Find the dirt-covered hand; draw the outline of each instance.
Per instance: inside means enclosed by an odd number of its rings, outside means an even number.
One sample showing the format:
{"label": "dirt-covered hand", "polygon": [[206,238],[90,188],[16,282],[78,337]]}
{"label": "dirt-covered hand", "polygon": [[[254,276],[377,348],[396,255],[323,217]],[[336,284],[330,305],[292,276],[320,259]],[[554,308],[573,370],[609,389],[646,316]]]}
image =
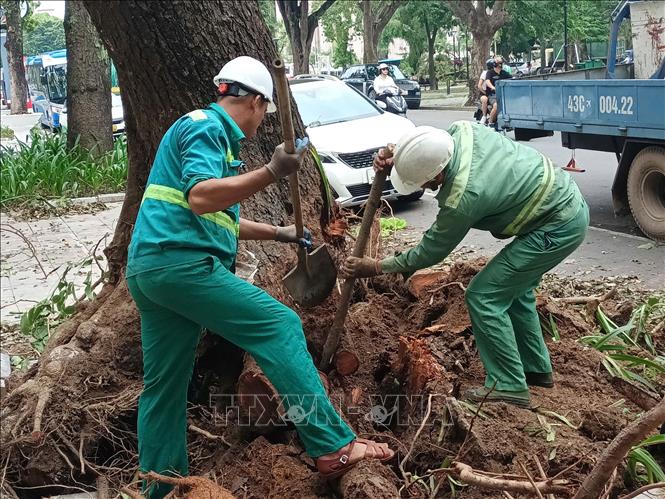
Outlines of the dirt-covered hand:
{"label": "dirt-covered hand", "polygon": [[381,265],[381,261],[373,258],[367,257],[362,258],[350,256],[344,262],[340,270],[340,276],[347,279],[352,278],[359,278],[372,277],[382,273]]}
{"label": "dirt-covered hand", "polygon": [[312,242],[311,232],[305,226],[303,229],[303,238],[298,238],[295,225],[291,225],[284,227],[276,227],[275,240],[280,242],[289,243],[296,243],[307,249],[311,248]]}
{"label": "dirt-covered hand", "polygon": [[388,147],[379,149],[379,151],[374,155],[373,162],[373,170],[378,173],[386,168],[389,174],[392,165],[393,167],[392,151],[395,145],[389,144]]}
{"label": "dirt-covered hand", "polygon": [[270,161],[266,167],[276,180],[286,177],[295,172],[300,168],[304,156],[309,146],[309,140],[306,138],[296,140],[296,152],[292,154],[285,152],[284,142],[276,147]]}

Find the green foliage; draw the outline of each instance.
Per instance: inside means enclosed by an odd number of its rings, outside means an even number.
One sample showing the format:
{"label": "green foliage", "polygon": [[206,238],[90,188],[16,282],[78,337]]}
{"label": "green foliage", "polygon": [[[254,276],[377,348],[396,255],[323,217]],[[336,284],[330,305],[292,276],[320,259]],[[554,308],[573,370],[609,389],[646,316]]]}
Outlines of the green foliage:
{"label": "green foliage", "polygon": [[665,295],[655,295],[647,300],[643,305],[635,309],[630,319],[626,325],[618,326],[598,307],[596,317],[601,330],[598,334],[583,337],[579,341],[603,353],[602,363],[606,370],[613,376],[637,383],[654,392],[658,392],[653,380],[662,379],[665,374],[665,356],[657,355],[653,339],[647,327],[651,320],[660,321],[665,314]]}
{"label": "green foliage", "polygon": [[[499,31],[497,47],[500,54],[507,55],[511,53],[517,54],[528,53],[536,42],[551,48],[555,42],[559,44],[563,43],[564,19],[563,8],[564,0],[553,0],[548,3],[545,9],[542,0],[513,0],[507,3],[507,10],[510,16],[510,21]],[[567,0],[568,35],[570,44],[592,39],[606,39],[609,34],[610,24],[610,15],[616,4],[616,0]],[[554,47],[555,51],[560,47]]]}
{"label": "green foliage", "polygon": [[[356,1],[350,1],[342,0],[334,3],[325,13],[321,19],[321,23],[326,36],[333,46],[331,58],[332,67],[345,67],[357,63],[358,61],[353,51],[349,50],[349,40],[356,34],[362,32],[362,14]],[[316,10],[323,1],[318,0],[313,3],[312,10]]]}
{"label": "green foliage", "polygon": [[[102,281],[92,284],[92,258],[87,258],[78,264],[67,266],[51,295],[28,310],[21,317],[19,327],[20,332],[29,337],[32,346],[38,353],[42,352],[54,328],[75,312],[75,303],[86,297],[90,300],[94,298],[94,288]],[[80,298],[76,296],[74,283],[68,279],[69,271],[81,269],[88,266],[85,282],[84,295]]]}
{"label": "green foliage", "polygon": [[262,16],[268,30],[271,34],[276,47],[277,52],[282,58],[285,54],[285,52],[290,54],[289,50],[284,51],[288,46],[288,39],[285,26],[281,19],[277,19],[275,1],[273,0],[259,0],[259,5]]}
{"label": "green foliage", "polygon": [[665,481],[665,473],[662,468],[645,447],[653,445],[665,445],[665,435],[655,435],[647,438],[632,448],[628,455],[627,461],[628,463],[627,471],[631,479],[634,483],[643,485],[646,484],[661,482]]}
{"label": "green foliage", "polygon": [[388,237],[392,235],[398,231],[406,228],[407,224],[406,220],[400,218],[392,217],[385,218],[380,218],[380,225],[381,237]]}
{"label": "green foliage", "polygon": [[0,138],[13,139],[15,136],[14,130],[8,127],[2,126],[0,128]]}
{"label": "green foliage", "polygon": [[116,141],[113,150],[98,158],[76,143],[73,148],[68,149],[65,133],[46,135],[34,132],[28,142],[19,142],[17,149],[2,146],[0,158],[0,174],[2,178],[0,193],[0,205],[4,207],[30,200],[45,198],[79,197],[104,193],[124,191],[127,177],[127,160],[126,143],[123,137]]}
{"label": "green foliage", "polygon": [[31,14],[31,20],[26,23],[25,27],[23,44],[24,48],[24,54],[29,55],[35,55],[54,50],[64,49],[66,47],[65,40],[64,24],[62,20],[46,13]]}
{"label": "green foliage", "polygon": [[[454,24],[452,14],[440,0],[409,0],[401,7],[397,11],[382,34],[380,47],[385,47],[384,51],[392,39],[397,37],[405,39],[409,44],[409,53],[405,60],[405,69],[411,69],[411,74],[425,74],[428,70],[426,66],[428,58],[424,57],[425,68],[422,64],[422,56],[428,52],[428,35],[436,39],[442,30],[449,30]],[[435,49],[446,51],[445,44],[439,44]]]}

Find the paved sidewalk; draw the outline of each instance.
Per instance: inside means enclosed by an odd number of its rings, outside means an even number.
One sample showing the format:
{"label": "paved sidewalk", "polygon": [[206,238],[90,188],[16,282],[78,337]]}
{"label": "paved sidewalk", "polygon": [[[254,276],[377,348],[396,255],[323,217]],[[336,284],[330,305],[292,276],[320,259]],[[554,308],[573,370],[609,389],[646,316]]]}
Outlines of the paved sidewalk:
{"label": "paved sidewalk", "polygon": [[[98,242],[100,242],[95,255],[102,258],[98,262],[102,268],[107,268],[102,251],[111,240],[116,221],[120,211],[121,203],[112,203],[107,210],[94,214],[64,216],[57,218],[26,222],[19,221],[4,213],[0,213],[0,218],[2,225],[0,263],[1,304],[0,319],[3,323],[17,323],[21,314],[38,302],[51,294],[69,265],[79,264],[91,256]],[[92,262],[82,267],[73,269],[68,274],[67,279],[75,283],[78,295],[83,293],[86,276],[91,270],[93,283],[101,274],[98,265]]]}

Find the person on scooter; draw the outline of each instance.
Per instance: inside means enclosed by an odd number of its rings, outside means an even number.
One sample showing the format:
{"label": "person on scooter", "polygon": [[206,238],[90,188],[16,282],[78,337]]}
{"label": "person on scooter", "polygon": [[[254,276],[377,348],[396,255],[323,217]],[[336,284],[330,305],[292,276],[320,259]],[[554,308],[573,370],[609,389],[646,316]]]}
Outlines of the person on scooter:
{"label": "person on scooter", "polygon": [[488,125],[496,128],[497,103],[496,98],[496,84],[498,80],[505,79],[511,79],[512,77],[508,72],[503,69],[503,58],[499,56],[494,59],[494,65],[493,69],[487,71],[486,80],[486,92],[488,96],[488,102],[491,107],[490,117]]}
{"label": "person on scooter", "polygon": [[373,86],[376,96],[376,100],[381,100],[385,102],[388,95],[387,91],[391,92],[394,95],[400,95],[400,90],[389,73],[389,65],[385,63],[381,63],[379,66],[379,73],[373,82]]}
{"label": "person on scooter", "polygon": [[[488,109],[488,97],[486,87],[487,72],[493,70],[494,66],[494,59],[491,58],[486,61],[486,70],[482,71],[479,79],[477,85],[477,87],[480,93],[480,97],[479,99],[481,116],[478,120],[481,124],[485,124],[487,119]],[[476,115],[477,117],[478,110]]]}

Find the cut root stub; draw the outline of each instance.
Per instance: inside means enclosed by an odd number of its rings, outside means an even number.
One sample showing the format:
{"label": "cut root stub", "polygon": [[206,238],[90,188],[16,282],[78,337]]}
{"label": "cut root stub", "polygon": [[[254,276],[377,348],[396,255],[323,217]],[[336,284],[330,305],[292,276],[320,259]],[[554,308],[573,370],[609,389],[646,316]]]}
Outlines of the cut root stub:
{"label": "cut root stub", "polygon": [[352,352],[348,350],[339,350],[335,356],[334,362],[336,370],[340,375],[344,376],[348,376],[354,374],[358,370],[360,363],[357,355]]}
{"label": "cut root stub", "polygon": [[442,377],[445,372],[444,368],[440,365],[429,349],[424,340],[400,336],[399,341],[398,356],[392,367],[394,374],[405,383],[407,394],[417,394],[423,392],[426,384]]}
{"label": "cut root stub", "polygon": [[428,271],[426,272],[418,272],[409,278],[408,285],[409,292],[416,298],[421,300],[429,298],[430,294],[426,291],[429,289],[439,285],[447,281],[450,272],[442,271]]}

